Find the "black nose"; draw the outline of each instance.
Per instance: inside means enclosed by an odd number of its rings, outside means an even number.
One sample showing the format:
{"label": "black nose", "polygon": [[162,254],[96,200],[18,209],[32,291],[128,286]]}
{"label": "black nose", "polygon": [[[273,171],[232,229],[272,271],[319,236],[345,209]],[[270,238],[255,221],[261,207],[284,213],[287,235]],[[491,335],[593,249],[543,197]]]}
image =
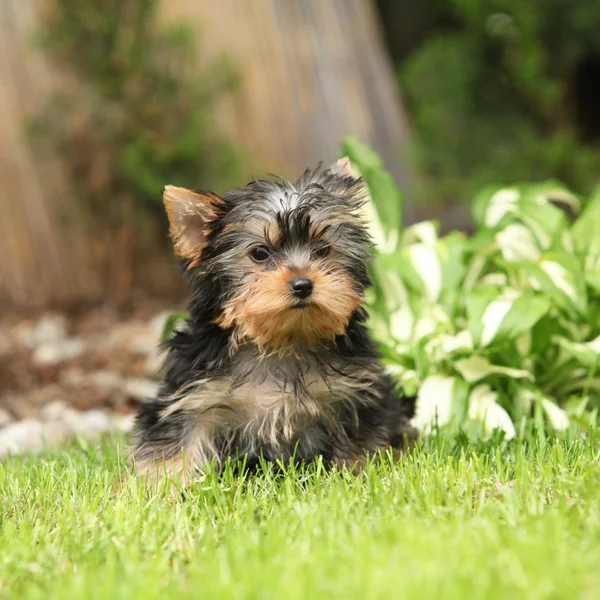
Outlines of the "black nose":
{"label": "black nose", "polygon": [[309,279],[300,278],[291,280],[290,285],[293,295],[299,298],[303,299],[307,298],[311,295],[313,288],[313,282]]}

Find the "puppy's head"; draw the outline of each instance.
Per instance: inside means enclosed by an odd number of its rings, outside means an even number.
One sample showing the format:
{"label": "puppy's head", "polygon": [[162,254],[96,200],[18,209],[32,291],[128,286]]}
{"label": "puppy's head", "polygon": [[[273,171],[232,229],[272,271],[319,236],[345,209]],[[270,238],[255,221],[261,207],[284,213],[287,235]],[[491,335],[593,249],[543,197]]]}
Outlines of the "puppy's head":
{"label": "puppy's head", "polygon": [[353,313],[363,302],[363,292],[369,281],[366,272],[366,264],[370,256],[371,243],[359,211],[365,196],[364,180],[353,178],[348,159],[341,159],[328,169],[319,168],[307,172],[295,183],[272,181],[254,181],[245,188],[219,197],[211,193],[191,191],[170,186],[165,189],[164,198],[176,254],[185,261],[187,268],[198,274],[197,286],[209,277],[219,280],[222,296],[213,303],[219,307],[216,322],[220,327],[232,330],[235,345],[245,341],[255,342],[261,350],[282,352],[300,347],[315,347],[343,333]]}

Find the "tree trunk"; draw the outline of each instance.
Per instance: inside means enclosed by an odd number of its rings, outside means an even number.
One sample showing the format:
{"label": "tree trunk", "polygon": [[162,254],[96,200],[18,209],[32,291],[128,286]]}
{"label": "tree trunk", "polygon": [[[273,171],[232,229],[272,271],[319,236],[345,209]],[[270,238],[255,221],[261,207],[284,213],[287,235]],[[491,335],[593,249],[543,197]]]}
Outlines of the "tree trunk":
{"label": "tree trunk", "polygon": [[371,145],[382,155],[385,164],[406,192],[410,189],[409,169],[404,155],[409,137],[408,121],[402,101],[396,75],[385,48],[375,3],[370,0],[182,0],[162,0],[162,8],[169,21],[191,23],[197,33],[199,57],[210,59],[221,54],[230,59],[239,77],[238,86],[229,103],[216,107],[216,112],[233,137],[256,161],[257,167],[292,177],[320,161],[330,161],[336,156],[340,137],[353,133]]}
{"label": "tree trunk", "polygon": [[0,136],[2,151],[0,158],[0,302],[34,305],[66,301],[81,294],[85,296],[98,294],[99,290],[90,269],[83,215],[79,206],[72,201],[61,163],[54,160],[40,160],[33,155],[26,133],[27,119],[41,108],[45,98],[57,83],[56,77],[45,61],[41,53],[32,49],[31,35],[36,23],[37,0],[0,3]]}

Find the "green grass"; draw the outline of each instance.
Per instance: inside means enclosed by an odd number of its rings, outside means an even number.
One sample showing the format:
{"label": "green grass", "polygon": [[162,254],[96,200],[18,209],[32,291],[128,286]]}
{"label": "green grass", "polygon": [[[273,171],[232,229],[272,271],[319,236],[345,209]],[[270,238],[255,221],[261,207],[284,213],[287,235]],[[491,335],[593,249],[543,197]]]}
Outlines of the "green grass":
{"label": "green grass", "polygon": [[115,599],[226,598],[486,598],[597,598],[600,588],[600,487],[599,438],[585,440],[517,442],[505,448],[492,444],[476,447],[434,438],[404,456],[398,464],[373,465],[357,478],[345,473],[326,473],[317,466],[276,475],[267,471],[248,479],[228,473],[220,478],[210,474],[179,498],[146,491],[131,478],[115,499],[110,497],[113,480],[124,465],[113,441],[100,450],[81,444],[39,457],[14,458],[0,465],[0,597],[5,598]]}

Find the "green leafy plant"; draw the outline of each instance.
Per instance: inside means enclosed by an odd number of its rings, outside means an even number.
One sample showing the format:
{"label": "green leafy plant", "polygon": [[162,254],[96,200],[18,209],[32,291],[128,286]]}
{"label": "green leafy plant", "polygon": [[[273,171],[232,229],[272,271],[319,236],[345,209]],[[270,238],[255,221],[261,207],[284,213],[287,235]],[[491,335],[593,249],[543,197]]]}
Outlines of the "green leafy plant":
{"label": "green leafy plant", "polygon": [[578,192],[588,194],[598,181],[599,154],[597,149],[598,125],[594,81],[598,78],[600,38],[597,34],[600,12],[597,0],[545,0],[541,2],[524,2],[520,0],[438,0],[435,9],[440,27],[426,38],[420,47],[399,67],[402,86],[410,107],[415,141],[414,153],[420,176],[416,196],[428,200],[445,201],[466,200],[490,183],[510,184],[514,181],[556,177]]}
{"label": "green leafy plant", "polygon": [[455,231],[440,238],[436,223],[425,221],[401,230],[399,219],[390,220],[390,210],[401,211],[398,190],[389,191],[381,182],[390,182],[373,153],[353,138],[345,139],[342,148],[357,172],[364,175],[371,195],[366,214],[378,247],[371,271],[375,286],[369,299],[372,331],[379,340],[387,365],[405,392],[418,394],[416,422],[423,429],[448,424],[479,423],[483,430],[501,428],[510,439],[532,422],[558,430],[566,429],[572,421],[585,428],[595,424],[600,397],[600,276],[600,188],[593,193],[584,210],[580,199],[556,182],[485,188],[475,199],[472,210],[478,227],[471,238]]}
{"label": "green leafy plant", "polygon": [[236,174],[240,156],[213,121],[213,106],[234,82],[233,69],[223,60],[210,61],[199,67],[195,57],[195,45],[191,30],[185,24],[166,25],[157,19],[157,0],[51,0],[43,26],[38,33],[38,43],[62,72],[65,84],[51,99],[33,123],[32,132],[63,158],[75,194],[94,211],[95,216],[114,225],[160,208],[161,189],[168,181],[183,186],[216,189],[226,186]]}

